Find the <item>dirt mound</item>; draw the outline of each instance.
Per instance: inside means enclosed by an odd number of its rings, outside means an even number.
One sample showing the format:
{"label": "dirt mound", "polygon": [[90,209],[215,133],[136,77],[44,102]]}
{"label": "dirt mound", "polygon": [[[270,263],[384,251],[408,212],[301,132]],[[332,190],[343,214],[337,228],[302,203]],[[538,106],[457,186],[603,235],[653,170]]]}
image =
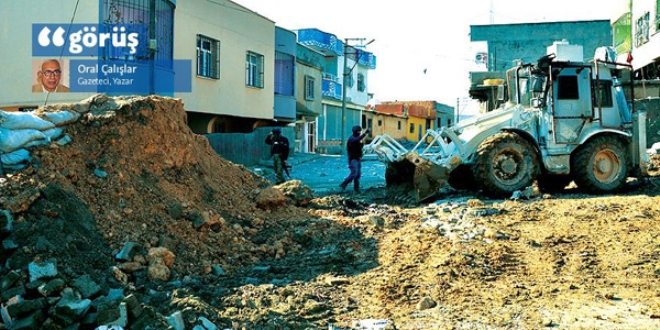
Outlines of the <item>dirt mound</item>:
{"label": "dirt mound", "polygon": [[14,218],[12,231],[0,237],[20,248],[4,253],[0,259],[9,269],[26,271],[30,262],[41,260],[54,260],[71,275],[93,274],[96,281],[110,286],[129,283],[141,285],[149,281],[143,270],[129,274],[125,283],[108,282],[106,277],[117,255],[128,242],[146,251],[154,247],[164,247],[176,255],[168,281],[210,275],[215,267],[225,274],[231,274],[241,267],[253,264],[258,260],[284,257],[295,244],[280,223],[306,217],[306,212],[290,204],[270,208],[259,208],[255,199],[270,183],[241,166],[225,160],[214,152],[204,137],[192,133],[187,125],[185,111],[180,100],[160,97],[109,98],[103,95],[97,95],[78,104],[62,104],[39,109],[39,113],[59,111],[78,111],[84,113],[79,120],[68,125],[65,131],[72,140],[69,144],[59,145],[55,143],[32,149],[33,165],[22,171],[8,176],[0,187],[0,209],[10,210]]}

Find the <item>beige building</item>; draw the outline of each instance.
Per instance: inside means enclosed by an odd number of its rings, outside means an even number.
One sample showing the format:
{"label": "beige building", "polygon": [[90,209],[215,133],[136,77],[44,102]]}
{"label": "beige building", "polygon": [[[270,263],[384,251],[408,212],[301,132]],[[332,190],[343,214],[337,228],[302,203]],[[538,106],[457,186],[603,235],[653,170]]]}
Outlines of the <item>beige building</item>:
{"label": "beige building", "polygon": [[[229,1],[186,0],[177,2],[174,21],[174,59],[190,59],[193,64],[192,93],[175,93],[175,97],[182,99],[189,114],[189,124],[196,133],[227,133],[239,131],[247,132],[272,120],[274,116],[274,49],[275,26],[274,22],[244,7]],[[200,62],[196,59],[199,52],[208,54],[211,68],[210,73],[200,69]],[[245,66],[253,66],[255,76],[250,76]]]}
{"label": "beige building", "polygon": [[397,140],[405,140],[407,137],[407,123],[408,119],[403,104],[378,104],[374,107],[372,123],[372,136],[387,134]]}

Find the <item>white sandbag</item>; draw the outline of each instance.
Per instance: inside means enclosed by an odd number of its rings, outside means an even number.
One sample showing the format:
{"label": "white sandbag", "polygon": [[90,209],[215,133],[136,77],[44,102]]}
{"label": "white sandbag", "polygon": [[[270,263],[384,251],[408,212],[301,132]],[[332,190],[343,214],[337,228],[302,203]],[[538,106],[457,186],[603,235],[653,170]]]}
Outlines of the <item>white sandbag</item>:
{"label": "white sandbag", "polygon": [[46,130],[42,131],[42,132],[46,137],[48,140],[49,141],[54,141],[60,137],[63,133],[63,130],[65,130],[61,127],[57,127]]}
{"label": "white sandbag", "polygon": [[49,121],[58,127],[72,123],[76,121],[80,118],[80,113],[65,110],[64,111],[48,112],[44,112],[40,115],[46,120]]}
{"label": "white sandbag", "polygon": [[0,111],[0,127],[13,130],[26,129],[44,130],[49,129],[55,127],[55,124],[49,121],[43,119],[37,116],[31,112],[14,112]]}
{"label": "white sandbag", "polygon": [[35,147],[46,145],[50,142],[48,139],[45,139],[41,140],[37,140],[27,143],[23,145],[23,148],[28,149]]}
{"label": "white sandbag", "polygon": [[65,135],[60,139],[56,141],[57,144],[61,146],[67,145],[68,144],[72,142],[72,138],[68,135]]}
{"label": "white sandbag", "polygon": [[25,149],[19,149],[9,153],[4,153],[0,154],[0,160],[3,165],[15,165],[27,162],[31,162],[32,160],[31,156],[29,151]]}
{"label": "white sandbag", "polygon": [[27,165],[26,163],[20,163],[22,164],[10,165],[2,165],[3,170],[14,170],[12,171],[24,169]]}
{"label": "white sandbag", "polygon": [[0,151],[7,153],[11,152],[18,149],[23,148],[27,144],[33,141],[41,140],[45,140],[46,137],[41,131],[33,129],[27,129],[11,130],[0,127]]}

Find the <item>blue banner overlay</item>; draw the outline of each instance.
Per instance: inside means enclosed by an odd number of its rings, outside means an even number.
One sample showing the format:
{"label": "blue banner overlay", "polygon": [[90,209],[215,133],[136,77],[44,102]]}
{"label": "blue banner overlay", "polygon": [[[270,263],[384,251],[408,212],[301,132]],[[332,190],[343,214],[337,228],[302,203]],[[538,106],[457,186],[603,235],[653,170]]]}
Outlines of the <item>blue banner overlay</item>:
{"label": "blue banner overlay", "polygon": [[93,60],[72,60],[70,62],[70,92],[90,92],[112,94],[148,94],[152,93],[167,94],[178,92],[192,92],[192,65],[191,60],[157,60],[153,61]]}
{"label": "blue banner overlay", "polygon": [[112,58],[122,58],[131,60],[148,58],[148,42],[147,25],[141,24],[32,24],[32,55],[54,57],[67,56],[102,56]]}

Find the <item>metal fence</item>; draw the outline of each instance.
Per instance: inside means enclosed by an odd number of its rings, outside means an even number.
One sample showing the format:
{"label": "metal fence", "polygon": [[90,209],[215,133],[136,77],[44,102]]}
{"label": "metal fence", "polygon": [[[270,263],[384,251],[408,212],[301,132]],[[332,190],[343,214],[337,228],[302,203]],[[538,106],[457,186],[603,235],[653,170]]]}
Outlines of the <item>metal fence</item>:
{"label": "metal fence", "polygon": [[[208,139],[211,146],[220,156],[234,163],[249,166],[257,165],[262,161],[268,159],[270,155],[270,146],[264,143],[268,134],[272,131],[273,127],[262,127],[256,129],[251,133],[217,133],[203,135]],[[282,131],[282,135],[288,138],[291,148],[290,153],[293,153],[295,134],[293,127],[281,127]]]}

